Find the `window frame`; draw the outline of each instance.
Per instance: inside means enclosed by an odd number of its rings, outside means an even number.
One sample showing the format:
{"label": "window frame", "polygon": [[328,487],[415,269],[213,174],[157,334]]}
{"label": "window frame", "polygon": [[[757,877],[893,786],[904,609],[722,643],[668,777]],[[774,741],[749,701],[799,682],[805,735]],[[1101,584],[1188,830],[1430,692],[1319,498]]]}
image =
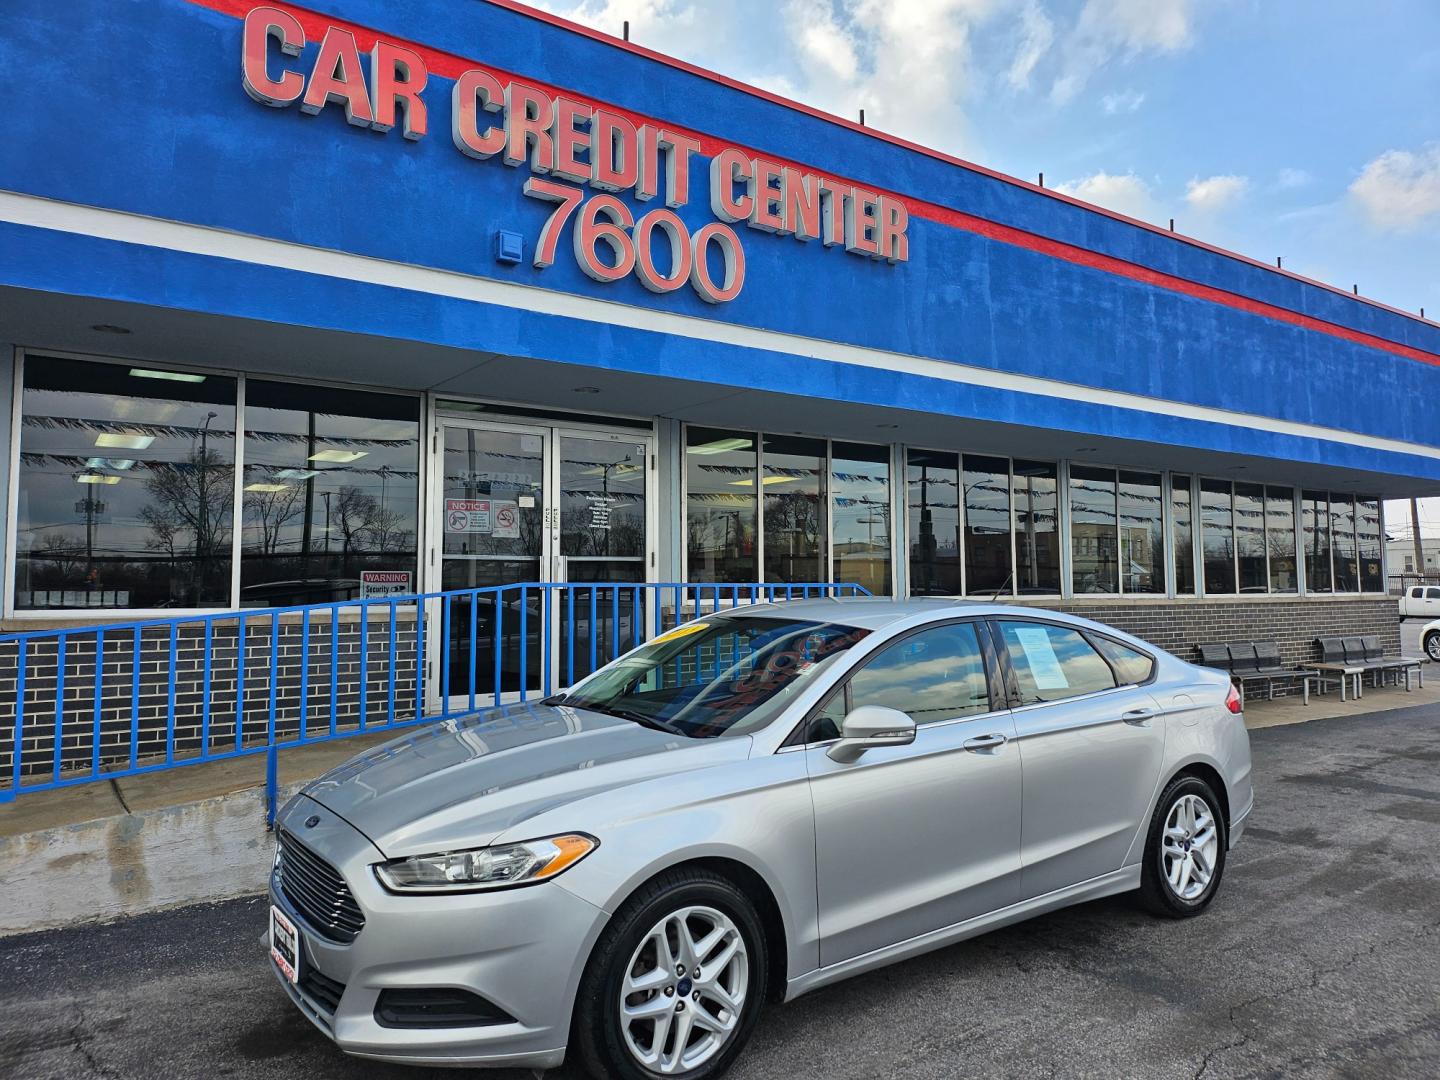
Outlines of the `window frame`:
{"label": "window frame", "polygon": [[990,708],[986,711],[916,725],[917,733],[971,721],[1005,711],[1007,707],[1000,678],[1000,667],[993,640],[986,629],[987,616],[967,615],[958,617],[943,617],[903,631],[881,641],[855,661],[804,715],[782,741],[777,751],[832,745],[840,739],[810,740],[806,737],[813,723],[830,705],[838,694],[844,697],[846,715],[853,709],[850,685],[854,676],[865,669],[869,664],[892,648],[921,633],[956,625],[970,624],[974,626],[985,672]]}

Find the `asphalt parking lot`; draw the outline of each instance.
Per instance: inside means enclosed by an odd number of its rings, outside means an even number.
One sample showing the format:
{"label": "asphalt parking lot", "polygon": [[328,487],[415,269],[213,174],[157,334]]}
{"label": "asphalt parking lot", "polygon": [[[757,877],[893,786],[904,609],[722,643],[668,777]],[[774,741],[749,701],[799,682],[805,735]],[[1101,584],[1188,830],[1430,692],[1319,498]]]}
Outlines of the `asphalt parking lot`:
{"label": "asphalt parking lot", "polygon": [[[1253,732],[1259,805],[1249,834],[1232,854],[1222,893],[1205,917],[1182,923],[1155,921],[1120,898],[1072,908],[771,1008],[734,1076],[738,1080],[897,1077],[1434,1077],[1440,1074],[1440,707],[1422,707]],[[0,939],[0,1076],[22,1078],[267,1078],[419,1080],[457,1075],[387,1067],[344,1058],[302,1018],[273,983],[259,939],[266,911],[260,899],[245,899],[92,927]]]}

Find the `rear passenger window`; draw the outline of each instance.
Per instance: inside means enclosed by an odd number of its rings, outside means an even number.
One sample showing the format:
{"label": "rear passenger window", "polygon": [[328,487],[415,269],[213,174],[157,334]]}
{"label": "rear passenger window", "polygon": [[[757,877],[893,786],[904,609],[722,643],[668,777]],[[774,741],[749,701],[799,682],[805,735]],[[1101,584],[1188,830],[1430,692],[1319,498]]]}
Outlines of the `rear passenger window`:
{"label": "rear passenger window", "polygon": [[1440,600],[1440,588],[1432,588],[1427,589],[1427,599],[1436,600]]}
{"label": "rear passenger window", "polygon": [[999,625],[1016,675],[1023,705],[1054,701],[1112,688],[1117,685],[1112,668],[1078,631],[1067,627],[1025,622],[1001,621]]}
{"label": "rear passenger window", "polygon": [[1108,638],[1096,636],[1093,640],[1100,651],[1110,662],[1117,674],[1122,685],[1135,684],[1143,684],[1151,677],[1155,664],[1152,658],[1134,649]]}

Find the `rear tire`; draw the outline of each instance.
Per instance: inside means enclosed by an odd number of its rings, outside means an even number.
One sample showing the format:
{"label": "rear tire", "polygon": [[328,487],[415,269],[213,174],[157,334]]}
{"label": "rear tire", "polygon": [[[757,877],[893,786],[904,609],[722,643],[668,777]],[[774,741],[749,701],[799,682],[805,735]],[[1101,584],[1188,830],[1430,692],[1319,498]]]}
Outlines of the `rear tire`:
{"label": "rear tire", "polygon": [[1223,876],[1228,838],[1219,800],[1209,784],[1195,776],[1179,776],[1169,783],[1159,799],[1148,831],[1144,850],[1139,898],[1143,906],[1158,917],[1183,918],[1199,915],[1213,900]]}
{"label": "rear tire", "polygon": [[[689,1080],[711,1080],[723,1074],[742,1051],[756,1023],[769,982],[764,929],[753,903],[732,881],[708,870],[693,868],[666,872],[641,888],[616,912],[593,949],[578,990],[570,1043],[584,1072],[596,1080],[655,1080],[669,1076]],[[633,1019],[621,1018],[627,1008]]]}

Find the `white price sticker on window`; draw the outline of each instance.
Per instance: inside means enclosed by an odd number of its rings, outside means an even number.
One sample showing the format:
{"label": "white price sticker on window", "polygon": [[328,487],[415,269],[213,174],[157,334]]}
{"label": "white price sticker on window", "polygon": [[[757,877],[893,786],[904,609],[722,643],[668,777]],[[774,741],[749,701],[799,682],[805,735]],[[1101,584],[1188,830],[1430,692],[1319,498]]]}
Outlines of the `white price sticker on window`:
{"label": "white price sticker on window", "polygon": [[1044,690],[1068,689],[1069,684],[1046,629],[1042,627],[1013,627],[1013,633],[1024,654],[1037,689]]}

